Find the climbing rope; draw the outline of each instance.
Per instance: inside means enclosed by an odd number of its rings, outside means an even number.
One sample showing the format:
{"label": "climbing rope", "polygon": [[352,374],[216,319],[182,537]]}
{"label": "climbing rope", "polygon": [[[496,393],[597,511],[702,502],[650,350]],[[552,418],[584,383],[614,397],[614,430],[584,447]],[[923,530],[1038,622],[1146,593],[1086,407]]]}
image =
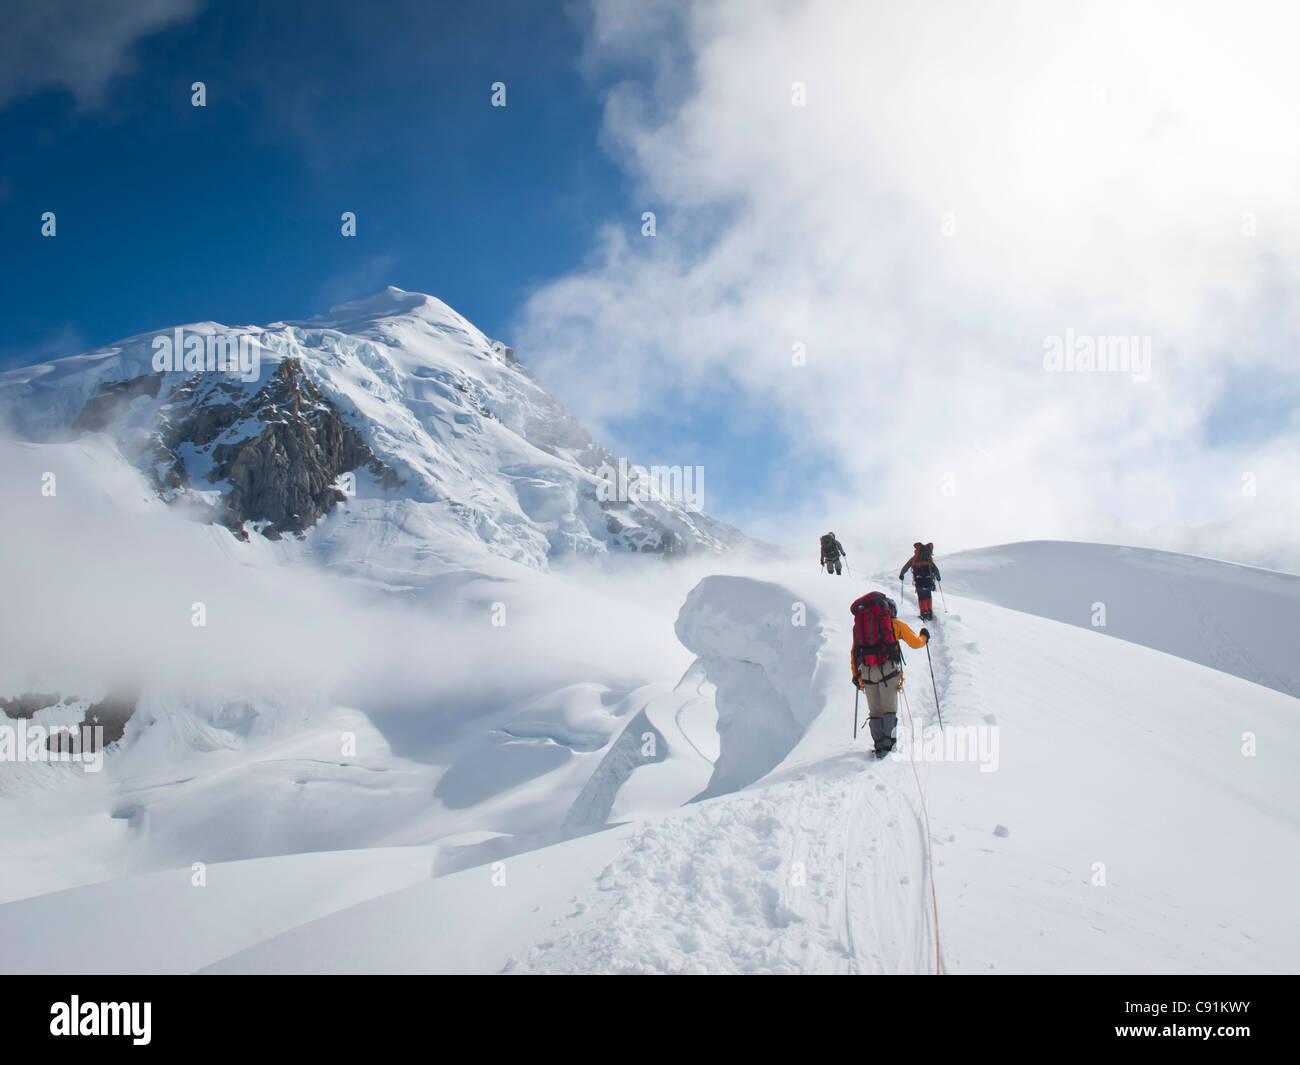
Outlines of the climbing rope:
{"label": "climbing rope", "polygon": [[[925,794],[917,769],[913,741],[909,739],[908,747],[909,757],[921,804],[925,833],[925,843],[933,917],[936,975],[942,975],[941,946],[937,900],[934,877],[934,864],[931,840],[931,831]],[[903,697],[909,733],[909,737],[915,737],[909,703],[905,692],[900,685],[899,690]]]}

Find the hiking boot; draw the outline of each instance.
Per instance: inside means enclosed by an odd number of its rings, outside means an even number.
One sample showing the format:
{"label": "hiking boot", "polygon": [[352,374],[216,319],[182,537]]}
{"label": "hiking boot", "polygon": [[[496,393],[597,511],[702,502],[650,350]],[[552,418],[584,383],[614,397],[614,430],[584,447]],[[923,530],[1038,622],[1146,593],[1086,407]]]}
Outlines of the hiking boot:
{"label": "hiking boot", "polygon": [[891,753],[895,745],[895,731],[897,720],[896,714],[887,714],[879,718],[873,717],[869,719],[869,728],[875,747],[875,754],[877,758],[882,758]]}

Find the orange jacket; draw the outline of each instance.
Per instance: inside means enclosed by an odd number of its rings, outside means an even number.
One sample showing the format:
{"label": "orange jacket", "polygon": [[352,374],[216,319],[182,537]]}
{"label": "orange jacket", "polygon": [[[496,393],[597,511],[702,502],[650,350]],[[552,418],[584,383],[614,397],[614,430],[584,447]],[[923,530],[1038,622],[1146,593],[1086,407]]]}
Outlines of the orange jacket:
{"label": "orange jacket", "polygon": [[[907,624],[895,617],[892,622],[894,633],[897,638],[905,642],[914,649],[920,649],[928,644],[928,637],[922,637],[913,632]],[[855,686],[859,686],[858,667],[856,657],[851,647],[851,668],[852,676]],[[901,688],[903,678],[901,667],[898,674],[898,683]]]}

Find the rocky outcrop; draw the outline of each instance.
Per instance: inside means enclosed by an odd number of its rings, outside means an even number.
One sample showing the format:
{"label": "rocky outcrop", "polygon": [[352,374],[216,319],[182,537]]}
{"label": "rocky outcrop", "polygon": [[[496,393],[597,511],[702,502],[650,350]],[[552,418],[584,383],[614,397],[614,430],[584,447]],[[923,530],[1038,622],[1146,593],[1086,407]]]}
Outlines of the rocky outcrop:
{"label": "rocky outcrop", "polygon": [[285,359],[272,380],[252,399],[253,412],[266,426],[259,434],[234,443],[220,443],[211,451],[214,467],[209,479],[226,482],[232,487],[226,500],[231,522],[267,523],[262,533],[275,540],[286,532],[301,534],[347,496],[335,485],[340,475],[365,467],[386,487],[397,487],[397,474],[377,459],[359,433],[345,422],[336,407],[304,376],[297,359]]}
{"label": "rocky outcrop", "polygon": [[109,693],[103,700],[88,707],[78,728],[95,727],[102,728],[102,746],[107,747],[119,741],[125,733],[127,723],[135,712],[139,697],[139,686],[131,686]]}
{"label": "rocky outcrop", "polygon": [[[298,359],[283,359],[271,380],[252,395],[236,381],[198,373],[186,378],[156,403],[146,426],[127,439],[129,455],[143,466],[159,495],[169,502],[190,497],[211,485],[221,490],[220,504],[210,505],[212,518],[246,541],[250,523],[272,540],[289,533],[301,535],[347,496],[336,484],[341,475],[365,468],[388,490],[401,484],[395,471],[376,457],[361,435],[306,376]],[[87,403],[73,428],[92,432],[118,420],[137,397],[158,398],[163,375],[147,375],[126,381],[105,383]]]}
{"label": "rocky outcrop", "polygon": [[73,429],[78,432],[94,432],[102,430],[120,417],[133,401],[141,397],[156,398],[160,392],[163,374],[149,374],[126,381],[105,382],[86,404],[73,425]]}
{"label": "rocky outcrop", "polygon": [[36,712],[58,704],[61,698],[58,694],[34,693],[28,692],[13,698],[6,698],[0,697],[0,711],[12,719],[31,719]]}
{"label": "rocky outcrop", "polygon": [[[92,704],[80,697],[74,696],[65,697],[56,693],[24,693],[12,698],[0,697],[0,710],[7,718],[33,720],[38,712],[52,708],[71,707],[84,702],[86,706],[81,720],[73,727],[75,735],[94,735],[81,730],[89,728],[103,729],[97,738],[95,749],[107,748],[123,738],[127,724],[136,711],[140,694],[139,684],[128,683],[118,685],[98,702]],[[46,749],[54,752],[75,750],[79,740],[69,740],[69,733],[55,730],[45,740]]]}

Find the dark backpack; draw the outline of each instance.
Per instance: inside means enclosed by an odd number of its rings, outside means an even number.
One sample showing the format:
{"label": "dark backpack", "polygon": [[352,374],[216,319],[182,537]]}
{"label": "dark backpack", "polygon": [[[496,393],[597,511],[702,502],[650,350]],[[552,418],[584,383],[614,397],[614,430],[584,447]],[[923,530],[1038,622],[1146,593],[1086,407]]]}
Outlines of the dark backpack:
{"label": "dark backpack", "polygon": [[833,554],[836,549],[836,541],[832,534],[828,533],[821,536],[820,541],[821,548],[823,555]]}
{"label": "dark backpack", "polygon": [[901,648],[893,627],[893,621],[896,616],[896,604],[882,592],[876,591],[860,598],[852,604],[851,609],[854,616],[854,631],[853,647],[855,659],[862,666],[881,666],[902,661]]}
{"label": "dark backpack", "polygon": [[916,544],[913,562],[913,568],[914,578],[925,581],[932,580],[934,572],[933,559],[933,543],[927,544]]}

